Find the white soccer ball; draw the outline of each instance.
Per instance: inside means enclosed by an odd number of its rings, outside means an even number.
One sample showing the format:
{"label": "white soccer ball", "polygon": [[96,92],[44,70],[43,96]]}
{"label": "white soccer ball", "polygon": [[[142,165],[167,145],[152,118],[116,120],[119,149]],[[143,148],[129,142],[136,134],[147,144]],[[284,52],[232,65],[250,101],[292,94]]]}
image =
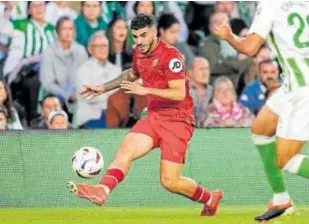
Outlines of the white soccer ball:
{"label": "white soccer ball", "polygon": [[100,151],[92,147],[83,147],[76,151],[72,158],[72,163],[73,169],[77,174],[79,176],[83,178],[91,178],[97,176],[103,168],[104,164],[104,160],[102,155]]}

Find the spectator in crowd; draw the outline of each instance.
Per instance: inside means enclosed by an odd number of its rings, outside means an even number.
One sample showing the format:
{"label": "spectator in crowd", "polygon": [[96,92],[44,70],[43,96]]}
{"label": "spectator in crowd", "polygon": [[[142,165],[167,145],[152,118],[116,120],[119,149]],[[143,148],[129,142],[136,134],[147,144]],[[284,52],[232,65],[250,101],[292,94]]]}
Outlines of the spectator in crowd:
{"label": "spectator in crowd", "polygon": [[81,4],[81,13],[77,18],[75,21],[75,24],[77,28],[76,31],[76,41],[85,47],[87,47],[89,39],[95,32],[101,30],[105,31],[107,29],[107,25],[103,20],[101,16],[101,6],[102,2],[100,1],[82,1]]}
{"label": "spectator in crowd", "polygon": [[28,15],[27,12],[27,1],[2,1],[4,2],[0,2],[0,17],[4,18],[6,20],[10,20],[12,21],[17,20],[26,19]]}
{"label": "spectator in crowd", "polygon": [[61,104],[59,100],[56,95],[51,94],[47,94],[40,103],[41,105],[41,116],[31,121],[30,126],[33,129],[48,129],[48,116],[50,113],[51,112],[55,110],[61,110],[62,108]]}
{"label": "spectator in crowd", "polygon": [[102,18],[106,24],[109,24],[113,19],[118,18],[125,18],[125,13],[124,4],[128,4],[126,2],[122,1],[102,1],[101,12]]}
{"label": "spectator in crowd", "polygon": [[8,113],[4,105],[0,104],[0,130],[4,130],[8,129],[7,124],[8,126]]}
{"label": "spectator in crowd", "polygon": [[58,35],[57,41],[45,50],[43,54],[42,59],[40,74],[40,79],[45,92],[57,95],[64,105],[68,106],[69,109],[76,101],[76,97],[74,87],[78,68],[88,59],[87,53],[84,47],[74,41],[75,32],[75,28],[74,23],[69,17],[63,17],[58,20],[56,27],[56,31]]}
{"label": "spectator in crowd", "polygon": [[132,62],[132,49],[129,49],[128,42],[127,44],[128,30],[127,25],[124,19],[120,18],[116,18],[111,21],[108,27],[107,38],[108,36],[109,44],[110,44],[109,51],[109,61],[115,65],[122,69],[124,65],[125,65]]}
{"label": "spectator in crowd", "polygon": [[[127,6],[132,4],[134,4],[133,6],[133,10],[135,14],[142,14],[151,15],[151,14],[155,16],[156,12],[155,2],[153,1],[135,1],[130,2],[130,0],[127,4]],[[131,45],[129,46],[134,46],[134,43],[131,31],[129,28],[128,39],[128,43]],[[129,20],[128,25],[130,25],[131,21],[132,20]],[[129,9],[127,7],[125,8]],[[128,13],[127,14],[128,16]]]}
{"label": "spectator in crowd", "polygon": [[210,19],[210,23],[209,27],[211,34],[202,44],[200,51],[200,55],[206,58],[209,62],[211,72],[211,81],[220,76],[228,76],[235,84],[238,77],[239,72],[244,70],[248,66],[249,62],[247,59],[240,61],[237,58],[237,53],[230,44],[223,40],[219,40],[213,33],[214,28],[219,24],[225,23],[229,23],[229,19],[226,13],[219,12],[215,12]]}
{"label": "spectator in crowd", "polygon": [[217,1],[215,7],[215,11],[218,12],[222,12],[227,13],[230,19],[239,19],[245,22],[245,23],[248,27],[251,23],[255,12],[256,4],[256,2],[242,1]]}
{"label": "spectator in crowd", "polygon": [[205,113],[205,112],[210,101],[212,97],[213,87],[209,84],[210,72],[209,68],[209,64],[207,60],[201,57],[195,57],[189,70],[189,75],[191,82],[190,94],[193,99],[194,105],[194,114],[196,121],[196,123],[198,127],[202,125],[201,122],[204,121]]}
{"label": "spectator in crowd", "polygon": [[250,111],[250,110],[244,107],[236,102],[236,94],[234,89],[233,84],[229,78],[223,76],[218,78],[215,82],[214,87],[214,96],[213,103],[208,106],[205,112],[205,119],[203,122],[203,127],[251,127],[255,117]]}
{"label": "spectator in crowd", "polygon": [[46,21],[50,23],[55,26],[60,18],[66,16],[70,18],[71,20],[75,20],[77,16],[77,12],[69,7],[70,2],[68,1],[52,1],[47,4],[46,15]]}
{"label": "spectator in crowd", "polygon": [[185,8],[187,6],[187,2],[168,1],[161,2],[162,6],[163,4],[163,10],[162,14],[171,14],[175,16],[173,17],[176,17],[180,26],[180,29],[179,34],[177,38],[178,42],[183,43],[187,43],[187,42],[189,35],[189,31],[187,23],[185,22],[185,18],[184,11],[180,8],[183,7]]}
{"label": "spectator in crowd", "polygon": [[162,14],[158,20],[158,26],[157,24],[158,32],[159,34],[162,39],[171,45],[173,45],[183,54],[185,58],[186,65],[188,68],[191,64],[194,57],[194,56],[191,50],[188,45],[184,42],[177,42],[180,31],[180,24],[177,18],[172,14]]}
{"label": "spectator in crowd", "polygon": [[156,13],[155,8],[156,10],[155,6],[155,2],[153,1],[136,1],[133,8],[135,14],[140,14],[140,13],[148,15],[151,15],[149,14],[155,15]]}
{"label": "spectator in crowd", "polygon": [[265,103],[267,98],[267,94],[280,86],[279,75],[279,67],[276,61],[271,59],[267,59],[260,62],[259,67],[259,72],[258,79],[251,81],[248,85],[243,91],[240,98],[240,103],[244,106],[250,109],[250,111],[256,115],[258,113]]}
{"label": "spectator in crowd", "polygon": [[8,53],[10,40],[13,36],[14,32],[14,30],[13,26],[11,22],[0,17],[0,77],[4,76],[3,75],[3,71],[4,63]]}
{"label": "spectator in crowd", "polygon": [[0,84],[0,104],[4,105],[5,109],[6,108],[8,116],[8,128],[11,129],[15,130],[19,130],[23,129],[17,111],[13,105],[13,103],[10,89],[8,85],[3,81],[1,79]]}
{"label": "spectator in crowd", "polygon": [[[108,40],[105,35],[103,31],[97,31],[92,37],[89,42],[88,50],[91,54],[91,58],[82,65],[78,71],[76,79],[76,94],[79,94],[82,90],[84,85],[96,85],[99,83],[105,83],[112,80],[117,77],[121,73],[121,69],[108,61],[109,45]],[[113,92],[109,92],[97,97],[93,100],[89,101],[79,96],[77,100],[77,109],[75,114],[77,125],[87,127],[87,123],[94,120],[100,122],[105,116],[105,112],[107,108],[107,102],[108,96]],[[104,121],[102,125],[105,126]]]}
{"label": "spectator in crowd", "polygon": [[[46,6],[44,1],[28,1],[28,9],[29,19],[13,21],[15,32],[12,41],[9,48],[9,52],[4,67],[4,75],[8,75],[23,58],[29,58],[33,56],[40,55],[44,49],[46,49],[49,45],[55,41],[56,37],[53,26],[45,21]],[[22,63],[27,63],[27,60]]]}
{"label": "spectator in crowd", "polygon": [[69,125],[68,116],[65,111],[61,110],[57,110],[49,113],[48,120],[48,129],[57,130],[62,130],[69,129],[70,126]]}
{"label": "spectator in crowd", "polygon": [[[238,96],[239,96],[245,87],[252,81],[256,79],[258,75],[258,71],[259,65],[261,61],[266,60],[271,58],[271,50],[267,45],[263,45],[259,50],[256,55],[249,59],[250,60],[250,64],[249,65],[244,71],[240,73],[239,77],[236,91]],[[237,57],[247,58],[246,57],[246,56],[241,55]]]}

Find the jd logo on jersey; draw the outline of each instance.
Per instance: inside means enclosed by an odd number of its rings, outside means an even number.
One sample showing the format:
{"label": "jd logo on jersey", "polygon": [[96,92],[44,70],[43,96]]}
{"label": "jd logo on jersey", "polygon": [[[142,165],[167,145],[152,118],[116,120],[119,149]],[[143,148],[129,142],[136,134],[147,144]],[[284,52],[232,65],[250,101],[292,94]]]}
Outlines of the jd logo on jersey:
{"label": "jd logo on jersey", "polygon": [[181,71],[183,67],[182,64],[179,59],[175,58],[171,60],[169,64],[169,68],[172,72],[177,73]]}

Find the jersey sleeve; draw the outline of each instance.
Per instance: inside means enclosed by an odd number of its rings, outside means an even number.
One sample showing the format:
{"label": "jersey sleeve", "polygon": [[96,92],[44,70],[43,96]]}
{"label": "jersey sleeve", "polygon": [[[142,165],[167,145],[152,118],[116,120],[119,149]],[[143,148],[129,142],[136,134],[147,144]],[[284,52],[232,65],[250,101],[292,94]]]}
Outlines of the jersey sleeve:
{"label": "jersey sleeve", "polygon": [[260,36],[264,39],[266,39],[270,32],[272,28],[274,21],[276,17],[277,11],[279,9],[281,1],[277,0],[273,1],[267,0],[262,0],[259,4],[257,8],[256,13],[254,17],[253,22],[250,28],[249,33],[250,34],[254,34],[254,33]]}
{"label": "jersey sleeve", "polygon": [[184,58],[179,52],[175,50],[171,50],[167,55],[164,60],[164,64],[163,65],[164,69],[164,73],[167,78],[168,81],[173,80],[181,79],[185,79],[186,77],[186,73],[185,69]]}

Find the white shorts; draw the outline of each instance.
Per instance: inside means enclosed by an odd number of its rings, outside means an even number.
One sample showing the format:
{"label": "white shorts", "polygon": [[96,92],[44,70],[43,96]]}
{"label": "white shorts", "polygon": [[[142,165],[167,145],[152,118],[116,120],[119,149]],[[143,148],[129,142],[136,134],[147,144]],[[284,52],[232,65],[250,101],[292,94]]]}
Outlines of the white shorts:
{"label": "white shorts", "polygon": [[281,112],[287,104],[286,94],[287,94],[284,88],[282,87],[281,87],[267,100],[266,104],[269,109],[270,109],[279,116]]}
{"label": "white shorts", "polygon": [[309,141],[309,87],[303,87],[291,92],[287,92],[281,87],[267,102],[267,106],[274,112],[279,115],[279,119],[276,134],[278,137],[288,139],[302,141]]}

